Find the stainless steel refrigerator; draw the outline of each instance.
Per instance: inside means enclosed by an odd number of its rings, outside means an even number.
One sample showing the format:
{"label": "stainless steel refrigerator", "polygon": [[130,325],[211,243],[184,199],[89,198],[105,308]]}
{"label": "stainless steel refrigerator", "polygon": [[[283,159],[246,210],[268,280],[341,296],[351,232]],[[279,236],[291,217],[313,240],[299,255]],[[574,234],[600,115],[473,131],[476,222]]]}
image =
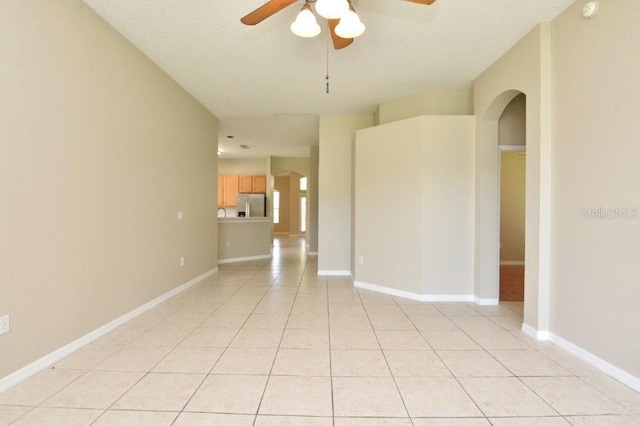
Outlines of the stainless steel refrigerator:
{"label": "stainless steel refrigerator", "polygon": [[266,217],[266,198],[265,194],[256,194],[242,193],[237,195],[236,210],[238,217]]}

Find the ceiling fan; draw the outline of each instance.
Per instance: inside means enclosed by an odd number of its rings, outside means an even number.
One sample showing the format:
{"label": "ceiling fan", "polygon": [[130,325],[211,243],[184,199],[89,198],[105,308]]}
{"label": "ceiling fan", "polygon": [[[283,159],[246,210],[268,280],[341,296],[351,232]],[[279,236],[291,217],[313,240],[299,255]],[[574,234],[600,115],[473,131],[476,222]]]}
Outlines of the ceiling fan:
{"label": "ceiling fan", "polygon": [[[315,4],[315,13],[327,19],[329,31],[330,31],[334,48],[341,49],[350,45],[354,38],[362,34],[365,28],[358,17],[350,0],[305,0],[305,3],[296,20],[290,27],[293,33],[302,37],[314,37],[321,32],[310,4]],[[270,0],[241,19],[242,24],[255,25],[285,8],[297,2],[297,0]],[[403,0],[415,3],[427,5],[433,4],[436,0]]]}

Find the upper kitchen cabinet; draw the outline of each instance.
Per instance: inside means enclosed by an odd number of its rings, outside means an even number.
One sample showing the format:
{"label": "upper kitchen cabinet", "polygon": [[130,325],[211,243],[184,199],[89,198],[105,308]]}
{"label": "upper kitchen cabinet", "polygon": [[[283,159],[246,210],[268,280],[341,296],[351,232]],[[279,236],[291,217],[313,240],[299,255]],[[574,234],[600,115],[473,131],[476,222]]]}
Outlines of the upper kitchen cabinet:
{"label": "upper kitchen cabinet", "polygon": [[252,176],[252,181],[253,187],[252,192],[257,193],[266,193],[266,176],[264,175],[255,175],[257,176]]}
{"label": "upper kitchen cabinet", "polygon": [[239,193],[266,193],[266,175],[252,175],[254,176],[246,175],[240,175],[239,178]]}
{"label": "upper kitchen cabinet", "polygon": [[266,175],[218,175],[218,207],[228,207],[236,205],[236,197],[238,193],[266,193]]}
{"label": "upper kitchen cabinet", "polygon": [[236,206],[236,197],[239,191],[239,177],[231,175],[226,175],[224,176],[220,176],[219,179],[222,177],[224,181],[223,206]]}
{"label": "upper kitchen cabinet", "polygon": [[220,207],[224,205],[224,197],[223,199],[224,191],[224,181],[223,176],[219,175],[218,177],[217,186],[217,203],[218,207]]}
{"label": "upper kitchen cabinet", "polygon": [[254,192],[253,189],[253,176],[239,176],[239,192],[242,193],[249,193]]}

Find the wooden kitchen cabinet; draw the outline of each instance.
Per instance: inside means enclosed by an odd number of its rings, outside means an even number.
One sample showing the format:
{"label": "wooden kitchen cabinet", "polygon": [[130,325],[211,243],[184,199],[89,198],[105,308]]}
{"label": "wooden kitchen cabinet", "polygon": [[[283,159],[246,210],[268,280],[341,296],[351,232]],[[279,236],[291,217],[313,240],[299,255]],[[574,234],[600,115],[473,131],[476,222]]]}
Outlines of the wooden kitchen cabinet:
{"label": "wooden kitchen cabinet", "polygon": [[255,175],[257,176],[252,176],[252,192],[257,193],[266,193],[266,176],[264,175]]}
{"label": "wooden kitchen cabinet", "polygon": [[230,207],[236,205],[236,197],[238,193],[266,193],[266,175],[218,175],[218,207]]}
{"label": "wooden kitchen cabinet", "polygon": [[224,195],[224,176],[220,175],[218,175],[217,190],[217,203],[218,207],[222,207],[224,204],[223,193]]}
{"label": "wooden kitchen cabinet", "polygon": [[224,178],[223,206],[236,206],[236,197],[239,191],[239,177],[234,175],[225,175]]}
{"label": "wooden kitchen cabinet", "polygon": [[254,192],[253,189],[253,176],[239,176],[239,192],[242,193],[249,193]]}

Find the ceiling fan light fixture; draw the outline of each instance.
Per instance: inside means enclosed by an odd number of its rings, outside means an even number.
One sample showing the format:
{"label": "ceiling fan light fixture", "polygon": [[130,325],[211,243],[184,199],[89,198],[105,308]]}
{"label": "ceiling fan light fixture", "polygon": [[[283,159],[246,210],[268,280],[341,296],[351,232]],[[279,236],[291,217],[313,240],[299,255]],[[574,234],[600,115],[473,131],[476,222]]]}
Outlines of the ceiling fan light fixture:
{"label": "ceiling fan light fixture", "polygon": [[351,9],[341,18],[339,24],[335,27],[335,32],[339,37],[347,39],[357,37],[363,34],[366,28],[353,8],[349,8]]}
{"label": "ceiling fan light fixture", "polygon": [[295,21],[291,25],[290,29],[295,35],[306,38],[316,37],[321,31],[321,29],[316,20],[316,18],[307,2],[302,9],[297,16]]}
{"label": "ceiling fan light fixture", "polygon": [[315,5],[315,9],[318,14],[324,18],[329,19],[336,19],[340,18],[346,14],[349,10],[349,2],[346,0],[317,0]]}

